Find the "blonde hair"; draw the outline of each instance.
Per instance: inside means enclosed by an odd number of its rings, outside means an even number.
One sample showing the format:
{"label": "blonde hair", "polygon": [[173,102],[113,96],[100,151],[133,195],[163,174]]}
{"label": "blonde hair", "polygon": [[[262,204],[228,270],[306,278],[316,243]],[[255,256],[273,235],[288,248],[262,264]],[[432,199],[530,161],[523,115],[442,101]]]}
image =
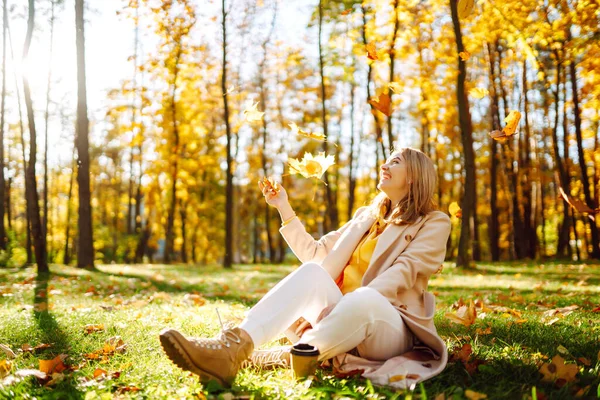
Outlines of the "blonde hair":
{"label": "blonde hair", "polygon": [[372,215],[381,219],[398,225],[405,224],[412,224],[421,216],[423,216],[437,209],[437,205],[434,200],[434,195],[437,185],[437,176],[433,161],[424,153],[418,149],[408,148],[402,148],[393,152],[392,155],[401,154],[405,161],[406,165],[408,188],[408,194],[395,206],[387,220],[385,217],[393,206],[391,201],[387,195],[383,192],[378,193],[369,206]]}

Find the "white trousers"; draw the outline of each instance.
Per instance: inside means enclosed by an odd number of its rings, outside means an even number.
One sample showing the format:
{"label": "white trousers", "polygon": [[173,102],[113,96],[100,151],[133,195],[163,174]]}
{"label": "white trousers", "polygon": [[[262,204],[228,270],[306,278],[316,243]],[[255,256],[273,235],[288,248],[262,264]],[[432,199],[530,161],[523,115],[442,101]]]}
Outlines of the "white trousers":
{"label": "white trousers", "polygon": [[[404,323],[398,312],[385,297],[375,290],[367,287],[361,287],[350,293],[343,295],[329,274],[319,264],[310,262],[302,265],[272,288],[249,312],[240,327],[250,334],[256,348],[267,342],[276,338],[301,316],[310,322],[313,328],[305,332],[299,342],[315,345],[320,351],[319,359],[324,360],[349,351],[356,347],[361,357],[373,360],[385,360],[410,350],[413,345],[413,335]],[[338,303],[330,314],[317,323],[317,318],[325,307]]]}

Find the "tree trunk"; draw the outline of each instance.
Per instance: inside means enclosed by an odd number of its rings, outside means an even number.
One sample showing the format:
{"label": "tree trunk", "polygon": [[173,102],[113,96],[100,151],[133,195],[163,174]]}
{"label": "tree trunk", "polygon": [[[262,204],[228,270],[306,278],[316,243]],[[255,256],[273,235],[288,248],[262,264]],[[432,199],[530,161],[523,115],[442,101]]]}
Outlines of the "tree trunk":
{"label": "tree trunk", "polygon": [[347,220],[349,221],[352,219],[355,201],[356,183],[355,159],[354,155],[355,139],[355,121],[354,117],[355,109],[355,91],[356,87],[354,83],[352,83],[350,89],[351,94],[350,99],[350,136],[351,134],[350,142],[350,146],[348,158],[348,166],[349,170],[348,175],[349,180],[348,189],[349,192],[348,197],[348,201]]}
{"label": "tree trunk", "polygon": [[[395,73],[394,69],[395,65],[395,44],[399,28],[399,19],[397,13],[397,9],[399,6],[399,0],[394,0],[392,4],[393,7],[394,25],[390,42],[389,51],[390,60],[389,77],[389,83],[394,82]],[[387,117],[387,123],[388,145],[391,152],[394,147],[393,127],[391,115]]]}
{"label": "tree trunk", "polygon": [[523,61],[523,73],[522,77],[524,108],[524,118],[525,130],[522,163],[520,168],[523,172],[521,185],[522,189],[522,197],[524,230],[525,248],[525,255],[531,259],[535,259],[536,255],[537,241],[537,235],[535,227],[535,215],[532,211],[533,206],[532,191],[532,182],[533,175],[531,169],[531,162],[530,155],[531,151],[530,144],[531,131],[529,123],[529,107],[527,73],[527,62],[525,58]]}
{"label": "tree trunk", "polygon": [[[575,59],[570,62],[570,75],[574,113],[575,129],[578,152],[578,160],[581,172],[581,178],[586,204],[592,209],[596,209],[596,205],[591,195],[590,184],[582,141],[581,114],[579,103],[579,96],[577,84],[576,68]],[[591,230],[592,246],[591,252],[586,247],[586,250],[591,258],[600,259],[600,245],[597,225],[594,221],[587,219]],[[568,40],[570,35],[569,33]]]}
{"label": "tree trunk", "polygon": [[[73,162],[72,170],[70,178],[69,185],[67,201],[67,212],[65,224],[65,241],[63,261],[64,265],[69,265],[71,260],[70,257],[69,249],[71,217],[71,206],[72,192],[74,179],[76,168],[75,162]],[[73,161],[75,161],[75,152],[76,148],[74,146],[73,153]]]}
{"label": "tree trunk", "polygon": [[[498,147],[496,141],[490,137],[490,210],[489,227],[488,232],[491,257],[492,261],[500,261],[499,235],[499,213],[497,201],[498,185],[497,177],[498,163]],[[498,91],[496,85],[495,56],[496,49],[491,49],[492,45],[488,43],[486,47],[488,51],[490,65],[489,66],[490,73],[491,103],[491,126],[492,130],[500,130],[499,104]]]}
{"label": "tree trunk", "polygon": [[[476,206],[475,191],[475,166],[471,119],[468,100],[465,89],[466,71],[466,63],[458,56],[458,67],[459,71],[456,90],[459,113],[459,120],[461,131],[461,141],[463,149],[465,168],[465,176],[464,195],[461,206],[462,210],[462,221],[458,255],[457,256],[456,265],[464,267],[470,267],[469,242],[471,238],[471,225],[473,225],[473,229],[477,229],[477,225],[472,223],[473,215]],[[457,0],[450,0],[450,5],[454,32],[456,38],[457,54],[464,51],[464,49],[457,10]]]}
{"label": "tree trunk", "polygon": [[[49,270],[46,257],[46,243],[42,228],[36,180],[36,169],[37,137],[33,106],[28,80],[26,75],[23,76],[24,95],[27,111],[30,136],[29,150],[30,152],[25,175],[26,187],[27,207],[29,211],[32,236],[37,266],[38,275],[48,274]],[[34,7],[34,0],[29,0],[29,8],[28,25],[23,54],[23,60],[27,59],[33,31],[35,10]]]}
{"label": "tree trunk", "polygon": [[171,149],[174,156],[171,157],[172,161],[171,170],[171,193],[170,204],[167,217],[167,221],[165,245],[164,262],[169,263],[172,259],[174,251],[174,240],[175,236],[174,229],[174,224],[176,212],[177,200],[177,185],[180,149],[180,140],[177,119],[177,105],[176,101],[177,81],[179,70],[179,63],[182,53],[182,49],[178,45],[174,63],[173,80],[171,96],[171,109],[173,128],[173,144]]}
{"label": "tree trunk", "polygon": [[12,177],[9,177],[7,181],[6,190],[6,211],[8,227],[8,230],[12,230],[12,214],[11,195],[12,181]]}
{"label": "tree trunk", "polygon": [[[42,223],[43,235],[46,241],[48,237],[48,163],[47,159],[48,155],[48,132],[49,110],[51,86],[52,70],[53,45],[54,29],[54,21],[55,1],[51,0],[50,38],[49,59],[48,65],[49,65],[47,80],[45,115],[44,158],[44,179],[43,202],[43,218]],[[46,253],[46,259],[48,256],[48,250]]]}
{"label": "tree trunk", "polygon": [[78,171],[77,176],[79,200],[78,212],[79,218],[78,267],[94,269],[94,253],[93,240],[90,182],[89,137],[89,123],[87,113],[87,96],[85,62],[84,14],[84,0],[75,0],[76,32],[77,62],[78,98],[77,109],[76,142],[78,157]]}
{"label": "tree trunk", "polygon": [[187,246],[187,225],[186,223],[187,219],[186,204],[180,199],[180,207],[181,229],[182,240],[181,251],[181,259],[182,263],[186,264],[188,263]]}
{"label": "tree trunk", "polygon": [[2,86],[0,112],[0,250],[7,250],[7,237],[5,225],[5,207],[7,195],[5,191],[5,184],[6,186],[4,171],[5,164],[4,159],[4,137],[5,115],[6,85],[6,42],[8,18],[7,17],[7,0],[3,0],[3,29],[2,64]]}
{"label": "tree trunk", "polygon": [[224,120],[226,128],[226,136],[227,140],[226,147],[226,160],[227,164],[226,175],[226,207],[225,211],[226,215],[225,238],[225,253],[223,259],[223,268],[232,268],[233,264],[233,172],[233,162],[231,154],[231,143],[232,135],[229,117],[229,111],[227,91],[227,26],[226,22],[227,14],[225,7],[226,0],[222,0],[222,44],[223,48],[222,55],[222,69],[221,86],[224,104]]}

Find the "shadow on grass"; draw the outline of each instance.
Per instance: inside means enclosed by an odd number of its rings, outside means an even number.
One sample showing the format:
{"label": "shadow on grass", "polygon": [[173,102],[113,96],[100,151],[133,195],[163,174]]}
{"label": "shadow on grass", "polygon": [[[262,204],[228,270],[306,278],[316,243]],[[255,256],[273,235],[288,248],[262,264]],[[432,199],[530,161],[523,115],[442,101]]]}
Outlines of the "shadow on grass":
{"label": "shadow on grass", "polygon": [[[41,333],[40,338],[43,343],[52,344],[52,350],[55,355],[68,353],[70,348],[68,337],[62,329],[54,317],[49,311],[49,303],[48,282],[50,278],[50,274],[41,274],[36,277],[34,287],[34,309],[33,307],[34,318]],[[54,398],[65,398],[76,399],[83,398],[84,394],[79,392],[72,376],[67,376],[64,380],[60,382],[54,387],[53,394]]]}

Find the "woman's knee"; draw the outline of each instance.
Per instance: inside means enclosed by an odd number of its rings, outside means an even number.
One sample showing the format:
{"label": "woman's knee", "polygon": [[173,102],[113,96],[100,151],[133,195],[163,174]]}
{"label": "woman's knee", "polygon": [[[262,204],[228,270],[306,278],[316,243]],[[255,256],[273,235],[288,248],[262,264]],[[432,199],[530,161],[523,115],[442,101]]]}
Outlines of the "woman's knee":
{"label": "woman's knee", "polygon": [[385,297],[376,290],[368,287],[360,287],[352,292],[344,295],[341,301],[347,307],[357,314],[366,315],[366,314],[371,315],[380,310],[386,311],[390,307],[393,311],[393,307]]}

